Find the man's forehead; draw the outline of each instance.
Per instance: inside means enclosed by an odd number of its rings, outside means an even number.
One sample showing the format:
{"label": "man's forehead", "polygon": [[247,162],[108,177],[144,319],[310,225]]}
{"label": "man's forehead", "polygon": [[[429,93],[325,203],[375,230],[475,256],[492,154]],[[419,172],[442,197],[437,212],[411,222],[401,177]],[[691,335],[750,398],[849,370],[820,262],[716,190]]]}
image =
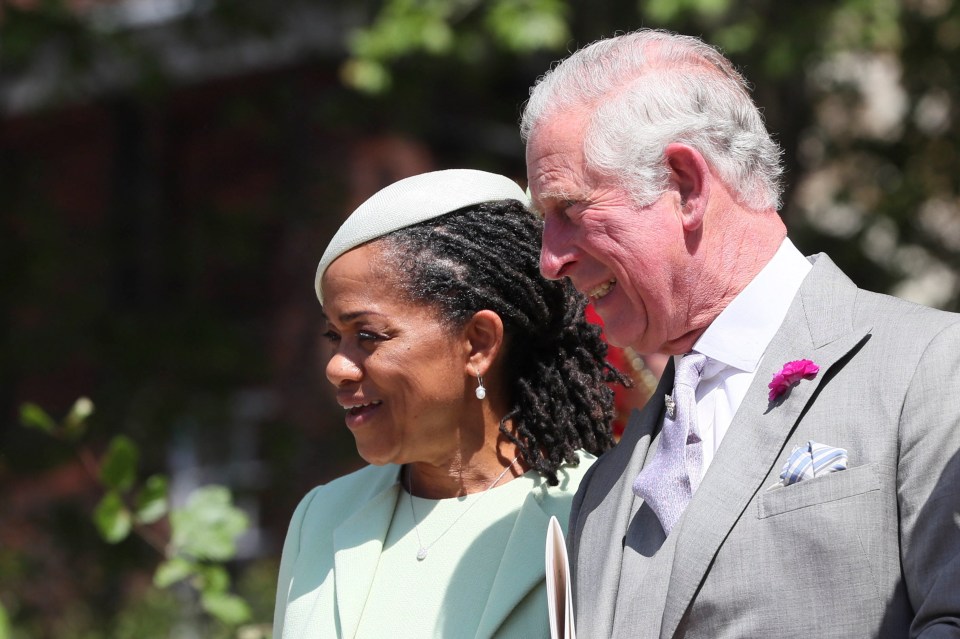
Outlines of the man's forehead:
{"label": "man's forehead", "polygon": [[583,157],[575,148],[568,151],[558,150],[535,161],[528,164],[529,189],[533,206],[538,209],[542,207],[564,202],[580,202],[588,198],[590,191],[585,174],[586,168],[583,164]]}
{"label": "man's forehead", "polygon": [[584,160],[583,145],[585,129],[583,121],[576,117],[559,117],[555,116],[544,121],[534,129],[527,143],[526,150],[526,159],[529,183],[532,196],[537,200],[552,199],[568,199],[580,195],[577,176],[582,173]]}

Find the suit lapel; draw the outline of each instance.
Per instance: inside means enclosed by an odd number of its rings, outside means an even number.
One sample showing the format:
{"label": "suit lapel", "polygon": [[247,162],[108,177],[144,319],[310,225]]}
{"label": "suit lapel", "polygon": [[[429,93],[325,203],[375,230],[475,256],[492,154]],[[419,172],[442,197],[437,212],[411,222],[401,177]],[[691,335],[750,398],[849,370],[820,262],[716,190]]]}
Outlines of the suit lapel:
{"label": "suit lapel", "polygon": [[385,538],[391,522],[399,493],[398,466],[393,472],[384,474],[382,479],[384,486],[380,491],[334,531],[334,556],[336,598],[342,636],[351,637],[355,635],[380,556]]}
{"label": "suit lapel", "polygon": [[[664,395],[672,389],[674,373],[672,358],[662,375],[656,391],[644,407],[633,413],[622,438],[615,448],[605,454],[600,467],[591,480],[581,505],[576,524],[579,534],[570,537],[575,602],[579,616],[590,616],[591,636],[612,636],[617,602],[603,598],[605,593],[618,593],[623,562],[623,545],[620,540],[626,537],[638,501],[632,491],[633,480],[643,467],[656,432],[662,420],[664,409]],[[582,540],[588,540],[592,545],[581,550]]]}
{"label": "suit lapel", "polygon": [[[661,638],[672,638],[722,543],[770,473],[795,425],[820,386],[830,377],[830,370],[868,336],[869,327],[852,327],[852,307],[857,288],[824,256],[820,256],[804,283],[783,324],[765,352],[755,377],[699,489],[678,525],[675,557],[661,630]],[[821,368],[814,380],[803,380],[776,403],[769,404],[767,384],[786,362],[808,358]]]}
{"label": "suit lapel", "polygon": [[[512,532],[505,545],[504,552],[475,636],[479,639],[493,636],[508,615],[523,598],[544,579],[545,571],[544,562],[531,562],[531,557],[544,557],[546,533],[549,517],[540,505],[535,496],[535,492],[531,492],[526,498],[517,516]],[[531,564],[537,566],[536,570],[528,569]],[[518,570],[521,565],[524,569]]]}

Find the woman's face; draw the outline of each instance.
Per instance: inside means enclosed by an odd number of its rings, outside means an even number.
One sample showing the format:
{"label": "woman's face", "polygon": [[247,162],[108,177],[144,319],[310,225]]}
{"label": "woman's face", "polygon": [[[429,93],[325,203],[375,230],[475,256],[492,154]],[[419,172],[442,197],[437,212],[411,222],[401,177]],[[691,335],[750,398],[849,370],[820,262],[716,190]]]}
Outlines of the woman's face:
{"label": "woman's face", "polygon": [[378,243],[374,242],[346,252],[329,266],[321,281],[327,327],[325,337],[326,376],[335,387],[337,402],[346,410],[345,423],[355,437],[359,455],[371,464],[404,463],[423,461],[439,464],[455,454],[468,400],[473,394],[468,368],[469,344],[463,335],[443,325],[432,308],[408,302],[396,290],[392,278],[382,265]]}

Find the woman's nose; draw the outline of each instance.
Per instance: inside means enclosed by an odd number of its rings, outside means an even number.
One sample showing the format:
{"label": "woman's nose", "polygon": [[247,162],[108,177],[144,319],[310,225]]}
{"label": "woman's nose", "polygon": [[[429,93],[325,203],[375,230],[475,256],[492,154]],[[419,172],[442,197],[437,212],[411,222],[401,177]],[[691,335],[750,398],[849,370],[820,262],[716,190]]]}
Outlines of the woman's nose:
{"label": "woman's nose", "polygon": [[328,379],[335,387],[339,387],[346,383],[353,382],[359,382],[362,377],[362,369],[354,360],[344,354],[341,350],[337,350],[331,357],[326,366],[325,372]]}

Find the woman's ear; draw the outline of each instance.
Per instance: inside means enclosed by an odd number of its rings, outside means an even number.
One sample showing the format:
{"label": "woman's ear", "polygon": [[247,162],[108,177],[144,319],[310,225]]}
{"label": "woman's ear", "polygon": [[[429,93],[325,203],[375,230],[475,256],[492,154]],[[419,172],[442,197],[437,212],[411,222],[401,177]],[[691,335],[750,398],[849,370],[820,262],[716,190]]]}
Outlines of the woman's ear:
{"label": "woman's ear", "polygon": [[469,319],[464,329],[464,335],[468,349],[467,372],[470,376],[484,375],[492,365],[503,347],[504,337],[504,329],[502,320],[498,314],[491,310],[485,309],[477,312]]}

